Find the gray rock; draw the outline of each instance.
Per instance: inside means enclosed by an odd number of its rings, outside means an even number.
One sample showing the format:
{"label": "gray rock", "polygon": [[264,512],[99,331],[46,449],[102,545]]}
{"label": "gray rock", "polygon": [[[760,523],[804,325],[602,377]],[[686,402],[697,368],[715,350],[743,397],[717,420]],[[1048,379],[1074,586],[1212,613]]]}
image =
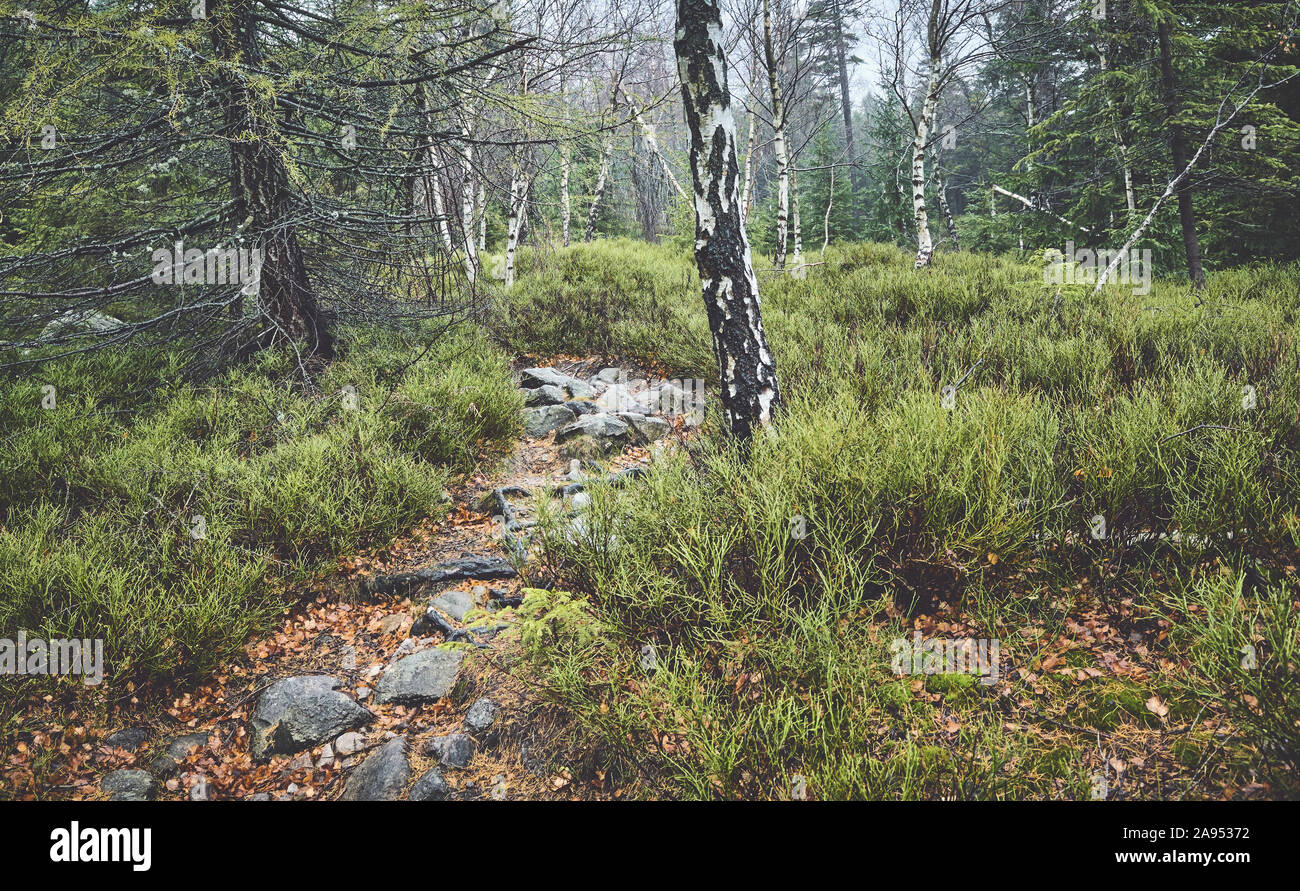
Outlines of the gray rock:
{"label": "gray rock", "polygon": [[391,702],[404,705],[414,705],[436,701],[448,695],[454,686],[464,653],[462,648],[435,647],[400,659],[387,670],[375,688],[375,699],[378,704]]}
{"label": "gray rock", "polygon": [[146,743],[151,735],[145,727],[127,727],[111,734],[105,738],[104,742],[109,746],[134,751]]}
{"label": "gray rock", "polygon": [[615,367],[607,367],[600,370],[593,379],[606,383],[614,383],[619,379],[622,369]]}
{"label": "gray rock", "polygon": [[497,706],[491,699],[484,697],[475,701],[467,712],[464,721],[465,727],[473,734],[482,734],[490,728],[495,719]]}
{"label": "gray rock", "polygon": [[137,769],[124,769],[110,772],[103,777],[100,784],[101,791],[114,801],[142,801],[154,799],[157,791],[157,780],[146,771]]}
{"label": "gray rock", "polygon": [[445,592],[432,599],[431,603],[445,613],[456,622],[462,622],[468,612],[476,606],[474,599],[469,592],[458,590]]}
{"label": "gray rock", "polygon": [[594,398],[595,390],[586,382],[571,375],[565,374],[553,368],[536,367],[522,370],[521,375],[521,386],[526,389],[534,389],[549,385],[557,387],[568,393],[570,397],[578,399]]}
{"label": "gray rock", "polygon": [[[570,444],[571,448],[565,451],[586,452],[602,455],[621,448],[632,440],[632,428],[625,422],[609,414],[599,413],[590,415],[585,415],[557,430],[555,436],[555,442]],[[588,455],[574,453],[569,456],[581,458]]]}
{"label": "gray rock", "polygon": [[525,391],[524,405],[529,406],[535,406],[552,405],[564,403],[566,399],[566,392],[562,387],[551,385],[545,385]]}
{"label": "gray rock", "polygon": [[336,689],[341,685],[335,678],[326,676],[302,676],[282,679],[274,683],[261,696],[252,717],[251,750],[255,758],[263,759],[273,754],[292,754],[332,738],[341,732],[367,723],[374,718],[373,714]]}
{"label": "gray rock", "polygon": [[635,413],[622,413],[617,417],[632,427],[636,434],[635,438],[643,443],[653,442],[667,435],[671,428],[669,424],[661,418]]}
{"label": "gray rock", "polygon": [[410,769],[406,751],[405,737],[396,737],[372,753],[350,775],[340,799],[348,801],[390,801],[398,799],[410,776]]}
{"label": "gray rock", "polygon": [[437,768],[432,768],[419,778],[410,791],[409,800],[414,801],[436,801],[445,800],[450,790],[441,773]]}
{"label": "gray rock", "polygon": [[354,731],[340,735],[333,745],[333,749],[341,756],[349,756],[365,749],[366,747],[365,737],[361,734]]}
{"label": "gray rock", "polygon": [[523,412],[523,417],[525,433],[532,437],[541,437],[562,426],[573,421],[577,414],[566,404],[560,405],[545,405],[534,408],[526,408]]}
{"label": "gray rock", "polygon": [[585,400],[576,400],[566,403],[566,406],[574,412],[578,416],[590,414],[595,414],[601,411],[600,407],[595,401]]}
{"label": "gray rock", "polygon": [[182,760],[188,755],[191,748],[197,746],[201,749],[208,747],[209,731],[202,731],[176,737],[167,744],[166,749],[167,755],[176,760]]}
{"label": "gray rock", "polygon": [[150,764],[148,770],[151,774],[160,779],[165,780],[175,775],[178,770],[178,765],[177,761],[168,755],[162,754],[154,758]]}
{"label": "gray rock", "polygon": [[428,756],[438,758],[442,766],[461,768],[467,767],[473,757],[477,745],[471,736],[461,733],[457,733],[432,738],[425,744],[424,753]]}
{"label": "gray rock", "polygon": [[40,335],[41,340],[63,335],[81,333],[101,334],[111,332],[123,325],[122,321],[104,313],[96,311],[86,311],[68,310],[53,319],[45,325]]}

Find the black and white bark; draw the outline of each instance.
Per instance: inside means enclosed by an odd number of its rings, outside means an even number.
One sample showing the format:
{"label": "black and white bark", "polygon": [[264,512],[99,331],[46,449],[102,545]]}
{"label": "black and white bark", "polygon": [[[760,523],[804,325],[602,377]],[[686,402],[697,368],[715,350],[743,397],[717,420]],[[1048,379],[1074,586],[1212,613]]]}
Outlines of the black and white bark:
{"label": "black and white bark", "polygon": [[680,76],[685,117],[690,136],[690,161],[696,217],[695,254],[720,377],[723,412],[732,435],[744,443],[759,429],[771,423],[780,403],[776,369],[763,332],[759,292],[742,215],[735,123],[729,91],[719,0],[677,0],[674,47]]}

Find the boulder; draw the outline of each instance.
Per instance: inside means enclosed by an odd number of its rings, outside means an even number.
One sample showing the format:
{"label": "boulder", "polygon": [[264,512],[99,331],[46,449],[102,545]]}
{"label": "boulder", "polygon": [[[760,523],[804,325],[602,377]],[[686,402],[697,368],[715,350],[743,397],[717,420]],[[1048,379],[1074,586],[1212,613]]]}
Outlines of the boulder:
{"label": "boulder", "polygon": [[558,404],[563,403],[567,397],[563,388],[552,385],[544,385],[538,388],[525,390],[524,405],[529,406],[536,406]]}
{"label": "boulder", "polygon": [[436,701],[448,695],[454,686],[464,654],[463,648],[435,647],[403,658],[388,668],[375,688],[375,701],[382,704],[391,702],[403,705],[416,705]]}
{"label": "boulder", "polygon": [[337,689],[341,684],[336,678],[325,676],[300,676],[278,680],[261,695],[252,717],[251,751],[255,758],[262,759],[274,754],[292,754],[330,739],[342,732],[366,724],[374,718],[373,714]]}
{"label": "boulder", "polygon": [[534,408],[528,408],[522,411],[525,433],[532,437],[541,437],[573,421],[577,416],[576,412],[566,404],[560,405],[545,405]]}
{"label": "boulder", "polygon": [[369,755],[349,776],[340,800],[351,801],[387,801],[398,800],[410,776],[410,768],[407,756],[405,738],[400,736],[391,740]]}
{"label": "boulder", "polygon": [[536,367],[525,369],[521,373],[521,386],[526,389],[534,389],[546,386],[553,386],[559,388],[575,399],[590,399],[596,395],[595,390],[586,382],[576,377],[561,372],[553,368]]}
{"label": "boulder", "polygon": [[154,799],[157,791],[157,781],[147,771],[136,769],[124,769],[110,772],[101,779],[100,789],[111,801],[142,801]]}
{"label": "boulder", "polygon": [[570,444],[565,451],[567,457],[578,458],[607,454],[629,444],[632,438],[632,428],[625,422],[609,414],[601,413],[583,416],[556,431],[555,439],[557,443]]}
{"label": "boulder", "polygon": [[432,768],[419,778],[410,791],[409,800],[414,801],[436,801],[445,800],[450,790],[440,771],[436,768]]}

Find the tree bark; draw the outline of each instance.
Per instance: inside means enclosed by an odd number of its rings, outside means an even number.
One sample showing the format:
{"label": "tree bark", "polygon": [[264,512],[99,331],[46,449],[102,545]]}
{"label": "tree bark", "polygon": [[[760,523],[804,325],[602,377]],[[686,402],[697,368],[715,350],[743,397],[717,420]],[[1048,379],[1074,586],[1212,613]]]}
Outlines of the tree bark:
{"label": "tree bark", "polygon": [[774,135],[773,146],[778,165],[778,203],[776,225],[776,244],[774,254],[774,268],[783,270],[786,261],[789,219],[790,183],[790,164],[786,139],[784,109],[778,79],[771,24],[770,0],[763,0],[764,51],[772,108]]}
{"label": "tree bark", "polygon": [[[757,114],[752,108],[748,114],[748,123],[747,146],[745,158],[742,192],[742,219],[747,221],[749,216],[753,191],[754,154],[756,139],[756,132]],[[756,56],[752,63],[751,76],[749,84],[749,96],[753,99],[757,81],[758,61]]]}
{"label": "tree bark", "polygon": [[932,55],[929,62],[929,69],[921,111],[916,121],[912,157],[912,183],[914,218],[917,232],[918,250],[914,265],[918,269],[930,266],[933,250],[933,243],[928,223],[925,195],[925,153],[929,137],[929,132],[937,107],[937,90],[940,59]]}
{"label": "tree bark", "polygon": [[[594,239],[596,223],[600,204],[607,186],[614,147],[614,134],[612,130],[606,135],[602,149],[601,162],[585,229],[584,242],[590,242]],[[618,108],[618,82],[619,76],[616,72],[611,78],[610,101],[611,114]]]}
{"label": "tree bark", "polygon": [[[841,104],[845,133],[846,154],[850,173],[850,188],[856,195],[860,178],[856,163],[854,142],[852,112],[847,67],[847,54],[844,36],[843,17],[841,6],[842,0],[832,0],[831,12],[835,34],[835,50],[838,70]],[[857,201],[851,201],[855,223],[860,219],[860,209]]]}
{"label": "tree bark", "polygon": [[567,248],[570,243],[571,213],[570,188],[570,167],[569,149],[567,143],[561,146],[560,157],[561,172],[560,181],[560,191],[562,235],[562,245]]}
{"label": "tree bark", "polygon": [[[1183,128],[1175,122],[1180,109],[1172,62],[1171,26],[1166,18],[1158,26],[1163,91],[1169,122],[1170,139],[1175,177],[1179,177],[1187,168],[1187,146]],[[1205,287],[1199,248],[1196,218],[1189,176],[1183,176],[1176,192],[1189,277],[1197,290]]]}
{"label": "tree bark", "polygon": [[289,178],[274,125],[275,107],[250,87],[241,69],[245,66],[256,69],[262,59],[250,0],[215,0],[208,12],[213,20],[212,39],[216,56],[228,65],[218,74],[224,89],[224,134],[230,142],[232,198],[239,227],[263,256],[259,280],[247,289],[256,296],[257,309],[271,324],[256,341],[260,348],[302,342],[307,355],[332,358],[335,344],[327,316],[322,310],[308,276],[302,250],[295,233]]}
{"label": "tree bark", "polygon": [[780,403],[776,371],[763,331],[758,285],[742,217],[735,125],[728,88],[720,0],[677,0],[674,46],[682,90],[684,112],[690,135],[690,161],[696,217],[695,254],[720,377],[723,412],[733,437],[747,443],[756,430],[770,424]]}

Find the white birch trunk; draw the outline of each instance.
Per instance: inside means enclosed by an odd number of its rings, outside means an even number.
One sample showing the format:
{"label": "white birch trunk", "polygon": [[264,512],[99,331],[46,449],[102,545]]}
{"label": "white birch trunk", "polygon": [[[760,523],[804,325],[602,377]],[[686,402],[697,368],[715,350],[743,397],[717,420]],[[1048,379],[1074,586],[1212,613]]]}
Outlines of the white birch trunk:
{"label": "white birch trunk", "polygon": [[764,50],[772,107],[774,133],[773,146],[778,166],[778,194],[776,244],[774,254],[774,268],[783,270],[786,261],[790,206],[790,164],[786,139],[784,110],[778,80],[772,34],[770,0],[763,0]]}
{"label": "white birch trunk", "polygon": [[914,265],[918,269],[929,266],[933,252],[933,242],[929,227],[925,196],[925,152],[937,104],[937,88],[940,60],[932,55],[930,60],[925,92],[920,115],[917,119],[913,145],[912,170],[912,183],[914,218],[917,232],[918,250]]}
{"label": "white birch trunk", "polygon": [[684,112],[690,135],[690,156],[695,214],[695,255],[721,380],[722,409],[731,434],[744,443],[756,432],[770,424],[780,403],[775,366],[763,332],[758,285],[742,218],[736,139],[736,127],[727,86],[727,68],[719,0],[678,0],[674,46],[682,88]]}

